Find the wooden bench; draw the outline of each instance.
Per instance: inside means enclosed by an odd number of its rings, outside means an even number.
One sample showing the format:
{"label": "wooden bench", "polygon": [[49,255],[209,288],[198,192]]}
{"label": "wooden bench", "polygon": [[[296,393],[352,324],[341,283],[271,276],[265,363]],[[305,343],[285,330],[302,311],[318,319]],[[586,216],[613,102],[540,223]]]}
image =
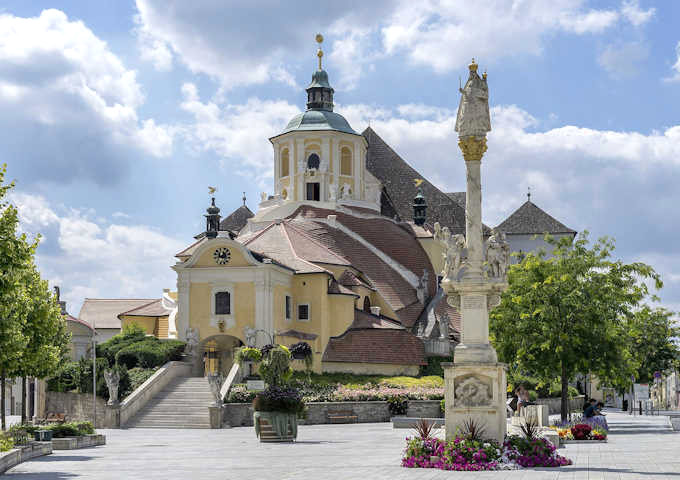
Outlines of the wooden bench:
{"label": "wooden bench", "polygon": [[358,416],[354,414],[353,410],[339,410],[337,411],[328,411],[327,413],[328,423],[334,424],[335,423],[358,423]]}
{"label": "wooden bench", "polygon": [[67,420],[65,414],[61,413],[48,413],[47,417],[45,419],[45,423],[63,423]]}

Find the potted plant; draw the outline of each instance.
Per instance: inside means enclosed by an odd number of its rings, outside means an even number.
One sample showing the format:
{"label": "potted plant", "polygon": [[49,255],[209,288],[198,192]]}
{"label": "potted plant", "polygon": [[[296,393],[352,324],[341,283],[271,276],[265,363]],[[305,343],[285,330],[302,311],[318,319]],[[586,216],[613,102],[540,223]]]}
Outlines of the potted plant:
{"label": "potted plant", "polygon": [[261,351],[257,348],[247,347],[242,347],[236,350],[234,358],[237,363],[243,368],[244,374],[244,378],[247,380],[259,380],[260,376],[253,373],[253,365],[261,361],[262,355]]}
{"label": "potted plant", "polygon": [[256,434],[262,442],[293,442],[297,436],[297,419],[305,412],[301,392],[287,383],[292,374],[290,364],[292,356],[290,350],[284,346],[279,345],[273,346],[267,346],[263,347],[261,363],[259,369],[260,374],[267,385],[266,389],[258,394],[253,401],[253,417]]}

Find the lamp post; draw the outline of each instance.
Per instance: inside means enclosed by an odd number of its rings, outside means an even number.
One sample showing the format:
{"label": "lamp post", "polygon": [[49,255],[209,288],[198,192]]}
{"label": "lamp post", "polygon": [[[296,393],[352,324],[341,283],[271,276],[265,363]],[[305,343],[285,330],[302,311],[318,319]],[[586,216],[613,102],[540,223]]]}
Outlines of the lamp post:
{"label": "lamp post", "polygon": [[92,371],[93,373],[93,425],[96,429],[96,332],[95,323],[96,321],[93,317],[92,334],[92,341],[93,363]]}

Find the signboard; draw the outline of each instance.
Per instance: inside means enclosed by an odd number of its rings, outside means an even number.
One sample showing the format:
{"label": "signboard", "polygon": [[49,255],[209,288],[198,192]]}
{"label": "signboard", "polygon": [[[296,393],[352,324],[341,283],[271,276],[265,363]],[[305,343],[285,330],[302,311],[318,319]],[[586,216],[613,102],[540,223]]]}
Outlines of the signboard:
{"label": "signboard", "polygon": [[645,401],[649,400],[649,384],[634,384],[634,389],[635,401]]}
{"label": "signboard", "polygon": [[264,380],[247,380],[247,388],[248,390],[261,391],[265,389],[265,384]]}

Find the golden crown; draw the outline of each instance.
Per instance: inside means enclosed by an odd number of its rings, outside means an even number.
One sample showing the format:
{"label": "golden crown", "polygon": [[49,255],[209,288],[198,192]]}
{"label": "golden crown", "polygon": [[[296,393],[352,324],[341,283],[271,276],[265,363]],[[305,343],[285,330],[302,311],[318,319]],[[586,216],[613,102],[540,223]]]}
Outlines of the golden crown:
{"label": "golden crown", "polygon": [[472,61],[470,65],[469,63],[469,70],[471,71],[475,71],[476,73],[478,66],[478,64],[476,64],[474,58],[472,58]]}

